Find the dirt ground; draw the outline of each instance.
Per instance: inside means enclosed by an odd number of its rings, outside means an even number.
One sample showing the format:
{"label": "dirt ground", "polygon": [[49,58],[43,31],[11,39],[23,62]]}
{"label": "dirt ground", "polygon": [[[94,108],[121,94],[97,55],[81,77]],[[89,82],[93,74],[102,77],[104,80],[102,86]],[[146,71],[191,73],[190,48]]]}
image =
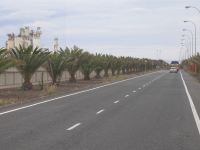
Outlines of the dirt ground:
{"label": "dirt ground", "polygon": [[64,94],[71,93],[82,90],[98,86],[104,84],[129,78],[132,77],[143,74],[143,73],[138,74],[122,75],[105,78],[97,79],[92,79],[88,81],[80,80],[79,79],[76,83],[62,82],[59,86],[55,86],[45,85],[44,86],[42,91],[40,86],[34,86],[33,90],[27,91],[22,90],[21,88],[3,89],[0,90],[0,107],[4,107],[10,105],[22,104],[28,102],[32,102],[37,101],[41,99],[59,96]]}

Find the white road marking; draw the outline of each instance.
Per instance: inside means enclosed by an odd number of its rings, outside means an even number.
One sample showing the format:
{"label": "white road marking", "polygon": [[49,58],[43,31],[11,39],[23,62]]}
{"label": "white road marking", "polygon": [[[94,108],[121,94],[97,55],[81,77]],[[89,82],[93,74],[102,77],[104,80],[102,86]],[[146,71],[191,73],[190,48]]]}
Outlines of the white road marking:
{"label": "white road marking", "polygon": [[131,92],[136,93],[135,89],[134,91]]}
{"label": "white road marking", "polygon": [[81,125],[81,123],[78,123],[74,125],[67,129],[66,130],[70,131]]}
{"label": "white road marking", "polygon": [[186,84],[184,80],[181,72],[180,71],[181,78],[183,82],[183,83],[187,96],[188,97],[192,112],[197,126],[199,133],[200,135],[200,120],[197,112],[194,104],[191,96],[188,89]]}
{"label": "white road marking", "polygon": [[159,71],[151,73],[150,73],[143,75],[127,79],[111,83],[100,86],[86,90],[81,91],[66,95],[65,95],[58,97],[47,100],[40,102],[29,105],[23,106],[24,107],[19,107],[15,109],[13,109],[6,111],[0,113],[0,116],[14,112],[28,108],[32,107],[46,103],[54,101],[60,99],[72,96],[79,94],[84,93],[98,89],[109,86],[113,85],[127,81],[139,78],[153,74],[160,72],[161,72],[163,71]]}
{"label": "white road marking", "polygon": [[143,88],[138,88],[140,90]]}
{"label": "white road marking", "polygon": [[146,85],[143,85],[143,87],[146,87]]}
{"label": "white road marking", "polygon": [[118,101],[113,102],[116,104],[120,102]]}
{"label": "white road marking", "polygon": [[104,110],[104,109],[103,109],[99,111],[95,114],[99,114],[105,111]]}
{"label": "white road marking", "polygon": [[129,95],[125,95],[125,98],[129,97]]}

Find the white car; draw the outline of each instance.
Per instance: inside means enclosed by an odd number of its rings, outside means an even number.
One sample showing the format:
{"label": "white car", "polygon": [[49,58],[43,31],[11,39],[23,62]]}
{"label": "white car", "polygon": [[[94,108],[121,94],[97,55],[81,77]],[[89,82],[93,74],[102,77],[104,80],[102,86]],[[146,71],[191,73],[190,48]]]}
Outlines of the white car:
{"label": "white car", "polygon": [[170,69],[170,73],[177,73],[178,72],[178,68],[176,67],[171,67]]}

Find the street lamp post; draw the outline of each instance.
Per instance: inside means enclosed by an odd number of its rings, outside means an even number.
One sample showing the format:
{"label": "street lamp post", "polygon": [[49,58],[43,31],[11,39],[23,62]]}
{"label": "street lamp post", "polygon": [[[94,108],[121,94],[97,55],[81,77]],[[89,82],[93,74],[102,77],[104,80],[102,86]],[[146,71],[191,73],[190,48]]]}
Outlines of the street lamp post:
{"label": "street lamp post", "polygon": [[193,24],[195,31],[195,55],[196,57],[197,48],[196,50],[197,46],[197,29],[196,24],[192,21],[184,21],[184,23],[188,23],[188,22],[192,24]]}
{"label": "street lamp post", "polygon": [[183,29],[183,31],[186,31],[190,33],[192,38],[192,51],[191,53],[192,57],[194,53],[194,49],[193,46],[194,46],[193,43],[194,45],[193,39],[194,41],[194,36],[192,31],[187,29]]}
{"label": "street lamp post", "polygon": [[188,58],[188,60],[191,56],[191,50],[192,52],[191,47],[192,49],[191,37],[187,35],[183,34],[182,37],[186,37],[188,39],[183,39],[185,42],[185,47],[187,48]]}
{"label": "street lamp post", "polygon": [[[185,47],[187,49],[184,43],[183,42],[185,39],[181,39],[182,42],[180,44],[181,44],[181,48],[185,49],[183,48]],[[186,52],[184,55],[184,59],[186,60],[187,59]]]}

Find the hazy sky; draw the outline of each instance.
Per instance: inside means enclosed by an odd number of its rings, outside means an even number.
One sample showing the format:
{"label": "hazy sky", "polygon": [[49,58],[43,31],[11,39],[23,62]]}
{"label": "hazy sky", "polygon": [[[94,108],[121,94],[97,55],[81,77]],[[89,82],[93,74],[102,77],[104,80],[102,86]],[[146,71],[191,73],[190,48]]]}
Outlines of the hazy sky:
{"label": "hazy sky", "polygon": [[[111,53],[118,56],[120,55],[138,57],[158,58],[159,57],[166,60],[177,59],[179,58],[180,46],[180,41],[183,28],[193,29],[191,24],[186,24],[182,22],[186,19],[193,20],[198,26],[200,30],[200,15],[193,9],[188,10],[184,9],[184,5],[193,5],[200,8],[200,1],[196,0],[97,0],[17,0],[1,0],[0,7],[0,47],[5,46],[5,42],[7,38],[7,33],[14,33],[19,34],[19,27],[30,26],[35,29],[38,26],[42,27],[42,46],[52,49],[53,47],[53,39],[58,36],[61,47],[76,45],[91,52]],[[200,43],[200,31],[198,30],[198,43]],[[197,46],[200,52],[200,45]]]}

